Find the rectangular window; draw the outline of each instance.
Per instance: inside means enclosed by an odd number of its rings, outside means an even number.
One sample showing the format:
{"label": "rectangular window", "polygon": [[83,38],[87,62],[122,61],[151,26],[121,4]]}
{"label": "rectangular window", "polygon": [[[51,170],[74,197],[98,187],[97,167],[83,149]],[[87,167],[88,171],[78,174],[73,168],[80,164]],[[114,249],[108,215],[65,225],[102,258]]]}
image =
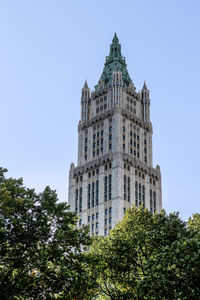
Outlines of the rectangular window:
{"label": "rectangular window", "polygon": [[126,200],[126,175],[124,175],[124,200]]}
{"label": "rectangular window", "polygon": [[135,185],[135,206],[138,207],[138,183],[136,180]]}
{"label": "rectangular window", "polygon": [[105,176],[104,181],[104,199],[106,203],[107,200],[107,176]]}
{"label": "rectangular window", "polygon": [[129,203],[130,201],[130,177],[128,177],[128,199],[127,199]]}
{"label": "rectangular window", "polygon": [[96,205],[98,205],[99,197],[99,182],[97,179],[96,184]]}
{"label": "rectangular window", "polygon": [[145,187],[143,184],[142,189],[142,196],[143,204],[143,208],[145,208]]}
{"label": "rectangular window", "polygon": [[82,187],[80,187],[79,192],[79,212],[82,212]]}
{"label": "rectangular window", "polygon": [[154,210],[154,214],[156,211],[156,192],[154,192],[153,194],[153,198]]}
{"label": "rectangular window", "polygon": [[94,207],[94,182],[92,182],[92,207]]}
{"label": "rectangular window", "polygon": [[108,190],[109,196],[109,200],[111,200],[111,196],[112,186],[112,175],[109,175],[109,192]]}
{"label": "rectangular window", "polygon": [[78,189],[76,189],[75,198],[75,212],[78,213]]}
{"label": "rectangular window", "polygon": [[142,201],[141,196],[142,196],[141,193],[141,184],[139,182],[139,207],[141,204],[141,199]]}
{"label": "rectangular window", "polygon": [[88,209],[90,209],[90,184],[88,184]]}
{"label": "rectangular window", "polygon": [[153,203],[152,194],[152,190],[150,190],[150,212],[153,213]]}

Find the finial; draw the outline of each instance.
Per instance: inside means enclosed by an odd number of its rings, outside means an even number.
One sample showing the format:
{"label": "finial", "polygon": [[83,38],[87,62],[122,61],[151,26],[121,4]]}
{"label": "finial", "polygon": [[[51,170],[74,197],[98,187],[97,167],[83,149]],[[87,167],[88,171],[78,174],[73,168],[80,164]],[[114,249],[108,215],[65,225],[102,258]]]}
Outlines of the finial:
{"label": "finial", "polygon": [[89,88],[87,82],[87,80],[85,80],[85,83],[83,88],[87,88],[88,89]]}
{"label": "finial", "polygon": [[146,85],[146,81],[144,80],[143,90],[148,90]]}
{"label": "finial", "polygon": [[119,43],[119,40],[117,36],[116,32],[115,32],[112,42],[115,43]]}

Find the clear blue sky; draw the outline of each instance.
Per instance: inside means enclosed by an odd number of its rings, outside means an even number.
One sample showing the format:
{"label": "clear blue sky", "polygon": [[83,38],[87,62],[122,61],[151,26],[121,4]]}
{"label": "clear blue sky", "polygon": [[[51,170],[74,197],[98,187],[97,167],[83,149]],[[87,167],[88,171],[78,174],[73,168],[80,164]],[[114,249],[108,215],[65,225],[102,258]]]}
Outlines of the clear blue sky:
{"label": "clear blue sky", "polygon": [[34,187],[41,192],[47,184],[57,190],[60,200],[67,201],[68,172],[71,161],[77,162],[77,126],[80,114],[80,92],[86,77],[91,90],[97,82],[101,74],[106,56],[109,52],[109,46],[116,30],[122,47],[122,54],[126,57],[129,73],[137,89],[141,90],[144,78],[151,93],[151,118],[154,130],[153,141],[154,166],[159,163],[162,173],[163,205],[167,212],[180,211],[181,216],[185,219],[194,213],[200,211],[200,108],[200,0],[172,0],[120,0],[101,1],[87,0],[72,1],[62,0],[0,0],[0,118],[1,122],[0,139],[0,165],[9,168],[8,176],[23,177],[25,186]]}

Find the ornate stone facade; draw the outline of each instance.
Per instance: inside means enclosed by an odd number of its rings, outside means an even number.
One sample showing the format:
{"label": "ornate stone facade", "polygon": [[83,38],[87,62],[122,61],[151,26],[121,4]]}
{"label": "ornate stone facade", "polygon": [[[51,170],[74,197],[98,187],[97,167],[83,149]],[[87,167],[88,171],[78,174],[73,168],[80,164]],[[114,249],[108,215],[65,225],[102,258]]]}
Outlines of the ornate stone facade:
{"label": "ornate stone facade", "polygon": [[121,54],[121,46],[115,33],[110,49],[110,53],[106,60],[101,78],[95,87],[95,91],[91,93],[86,81],[82,90],[81,105],[81,119],[78,126],[78,164],[76,168],[72,162],[70,169],[69,176],[69,197],[68,201],[72,211],[76,211],[79,217],[78,226],[85,224],[89,224],[91,234],[107,235],[112,228],[122,219],[126,209],[134,205],[138,207],[141,205],[147,208],[153,213],[161,210],[162,206],[161,175],[159,166],[153,169],[152,154],[152,125],[150,121],[150,103],[149,92],[145,82],[141,91],[137,93],[135,87],[128,74],[125,58]]}

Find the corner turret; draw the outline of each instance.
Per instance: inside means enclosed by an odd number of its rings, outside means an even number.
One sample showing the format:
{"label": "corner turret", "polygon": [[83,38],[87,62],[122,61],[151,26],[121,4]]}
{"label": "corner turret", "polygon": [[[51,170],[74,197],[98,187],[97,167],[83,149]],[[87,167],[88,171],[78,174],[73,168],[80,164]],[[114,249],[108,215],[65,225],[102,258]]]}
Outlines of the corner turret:
{"label": "corner turret", "polygon": [[140,94],[141,96],[142,113],[142,115],[143,121],[149,123],[150,121],[150,102],[149,91],[146,85],[146,83],[144,80],[144,84]]}
{"label": "corner turret", "polygon": [[87,83],[87,80],[85,80],[85,83],[82,89],[81,106],[81,121],[87,121],[89,119],[90,113],[90,90]]}

